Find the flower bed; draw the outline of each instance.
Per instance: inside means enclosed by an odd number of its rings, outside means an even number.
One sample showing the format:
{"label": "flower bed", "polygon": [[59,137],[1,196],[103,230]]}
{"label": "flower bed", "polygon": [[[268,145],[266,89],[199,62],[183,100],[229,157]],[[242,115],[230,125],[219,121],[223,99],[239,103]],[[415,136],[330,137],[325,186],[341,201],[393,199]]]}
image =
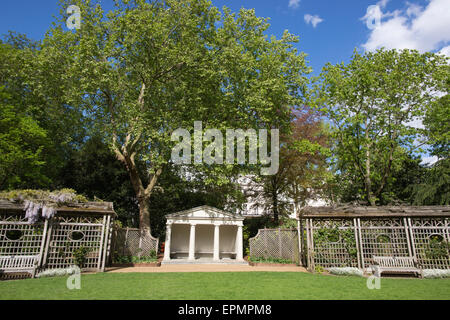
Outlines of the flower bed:
{"label": "flower bed", "polygon": [[156,253],[153,255],[148,257],[126,256],[119,256],[114,259],[112,266],[115,267],[159,267],[161,264],[161,262],[157,260]]}
{"label": "flower bed", "polygon": [[250,266],[271,266],[275,267],[290,266],[297,266],[297,264],[296,263],[292,261],[287,259],[273,258],[253,257],[248,257],[248,259],[247,260]]}
{"label": "flower bed", "polygon": [[113,262],[112,267],[119,267],[123,268],[128,267],[159,267],[161,266],[161,262],[159,261],[155,261],[157,262],[151,262],[133,263],[114,263]]}

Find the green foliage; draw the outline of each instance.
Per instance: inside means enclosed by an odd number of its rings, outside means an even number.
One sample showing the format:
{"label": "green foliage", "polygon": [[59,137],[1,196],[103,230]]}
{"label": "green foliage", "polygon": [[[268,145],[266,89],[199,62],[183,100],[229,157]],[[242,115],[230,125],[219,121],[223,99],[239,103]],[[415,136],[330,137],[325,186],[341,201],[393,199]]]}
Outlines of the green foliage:
{"label": "green foliage", "polygon": [[82,268],[85,264],[87,260],[87,256],[92,250],[91,248],[83,247],[85,246],[80,246],[80,247],[74,250],[72,254],[74,259],[75,264],[79,267]]}
{"label": "green foliage", "polygon": [[296,229],[297,227],[297,220],[292,218],[283,218],[281,219],[280,228],[285,229]]}
{"label": "green foliage", "polygon": [[223,209],[228,208],[232,213],[243,201],[241,192],[232,181],[220,185],[204,183],[204,174],[198,171],[190,170],[190,175],[188,179],[182,168],[175,166],[167,165],[159,178],[158,187],[152,193],[149,206],[152,217],[151,226],[153,235],[161,239],[165,239],[166,221],[165,215],[203,205],[207,205]]}
{"label": "green foliage", "polygon": [[382,244],[390,243],[391,241],[390,237],[387,235],[381,234],[383,235],[379,235],[376,239],[378,243],[384,243]]}
{"label": "green foliage", "polygon": [[[10,32],[0,44],[0,107],[0,190],[18,188],[60,188],[56,181],[60,169],[66,159],[67,154],[83,139],[88,126],[84,123],[81,111],[67,104],[61,91],[63,83],[54,78],[54,70],[42,61],[40,43],[29,40],[25,35]],[[8,175],[5,183],[4,174]]]}
{"label": "green foliage", "polygon": [[446,94],[429,107],[427,111],[423,122],[426,128],[426,132],[425,132],[429,139],[429,144],[431,147],[431,154],[439,157],[440,158],[449,158],[450,144],[450,74],[448,70],[445,90],[443,90]]}
{"label": "green foliage", "polygon": [[[326,158],[330,156],[329,141],[329,133],[319,113],[306,105],[296,107],[293,111],[293,119],[291,123],[291,132],[281,137],[279,170],[276,174],[269,176],[255,176],[255,186],[263,185],[262,197],[258,200],[258,207],[262,207],[263,211],[271,213],[274,217],[276,224],[294,212],[293,204],[298,208],[306,205],[309,200],[318,198],[323,195],[329,173]],[[255,192],[259,194],[260,190]]]}
{"label": "green foliage", "polygon": [[144,256],[140,257],[136,256],[118,256],[114,257],[114,263],[120,264],[135,263],[148,263],[157,262],[156,251],[154,255],[150,254],[150,256]]}
{"label": "green foliage", "polygon": [[315,253],[321,255],[322,255],[325,260],[327,257],[327,248],[330,243],[335,243],[339,242],[343,244],[346,250],[349,257],[353,262],[357,257],[356,238],[355,240],[354,230],[350,228],[348,229],[340,229],[337,227],[333,228],[322,228],[315,231],[314,236],[314,244],[321,248],[320,252]]}
{"label": "green foliage", "polygon": [[149,254],[149,257],[155,259],[157,259],[157,254],[156,250],[151,250]]}
{"label": "green foliage", "polygon": [[47,137],[47,133],[33,118],[22,112],[19,112],[17,108],[9,103],[9,97],[5,92],[4,88],[0,86],[0,190],[24,186],[25,184],[38,185],[40,180],[46,180],[45,176],[41,174],[41,168],[45,164],[43,151],[44,147],[48,142]]}
{"label": "green foliage", "polygon": [[319,274],[322,274],[325,270],[325,268],[323,266],[319,265],[315,265],[315,267],[314,271]]}
{"label": "green foliage", "polygon": [[270,263],[289,264],[293,264],[296,263],[288,259],[277,258],[267,257],[269,258],[259,257],[254,257],[250,256],[248,259],[249,261],[257,263]]}
{"label": "green foliage", "polygon": [[421,179],[414,184],[408,185],[407,190],[411,192],[411,198],[414,205],[450,205],[450,159],[446,158],[438,161],[425,171]]}
{"label": "green foliage", "polygon": [[425,254],[428,259],[449,259],[450,257],[449,252],[450,248],[449,243],[443,240],[442,237],[433,236],[431,237],[430,237],[428,245],[425,250]]}
{"label": "green foliage", "polygon": [[[74,1],[61,1],[61,16],[47,33],[38,57],[39,63],[50,69],[47,79],[51,92],[62,90],[62,100],[91,118],[95,129],[110,146],[119,160],[127,166],[135,194],[140,203],[140,227],[150,227],[149,201],[161,173],[170,160],[171,150],[175,143],[170,136],[177,127],[193,131],[194,121],[204,120],[204,128],[216,128],[224,132],[228,128],[278,128],[283,132],[289,131],[290,106],[301,105],[308,81],[305,75],[311,71],[305,61],[305,54],[298,52],[293,45],[299,39],[286,31],[279,40],[265,35],[269,26],[267,20],[256,16],[254,10],[241,9],[236,15],[225,8],[222,13],[207,0],[172,0],[150,3],[146,1],[115,1],[114,11],[105,12],[100,4],[78,0]],[[203,183],[221,185],[229,181],[230,174],[244,170],[239,165],[221,166],[197,166],[207,173]],[[81,7],[82,27],[74,33],[65,29],[66,16],[65,9],[70,3]]]}
{"label": "green foliage", "polygon": [[136,227],[139,215],[139,210],[134,190],[131,184],[128,172],[123,164],[118,162],[111,149],[97,136],[93,136],[83,144],[81,148],[72,152],[62,169],[60,178],[58,179],[60,184],[73,189],[90,199],[95,198],[114,203],[114,209],[118,216],[119,221],[125,226]]}
{"label": "green foliage", "polygon": [[423,142],[423,130],[410,125],[410,123],[424,116],[428,107],[436,102],[438,98],[433,92],[443,91],[448,73],[446,58],[430,53],[420,53],[413,50],[389,50],[381,49],[375,52],[368,52],[362,55],[355,51],[349,64],[326,65],[321,74],[321,82],[318,88],[317,106],[330,120],[333,126],[333,136],[335,141],[334,154],[336,170],[348,184],[354,186],[353,190],[359,197],[372,205],[380,202],[382,193],[388,184],[396,166],[403,161],[404,155],[422,151],[417,145],[416,140]]}
{"label": "green foliage", "polygon": [[274,218],[269,215],[262,215],[264,216],[248,218],[244,220],[243,233],[243,241],[244,251],[249,256],[249,239],[255,237],[257,234],[259,229],[268,228],[278,228],[280,223],[275,222]]}

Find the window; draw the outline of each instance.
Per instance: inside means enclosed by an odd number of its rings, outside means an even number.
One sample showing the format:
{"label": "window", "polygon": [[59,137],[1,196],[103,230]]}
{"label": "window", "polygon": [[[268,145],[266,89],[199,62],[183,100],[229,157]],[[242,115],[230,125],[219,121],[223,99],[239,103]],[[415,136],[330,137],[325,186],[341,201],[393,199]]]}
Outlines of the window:
{"label": "window", "polygon": [[384,234],[379,235],[376,239],[378,244],[379,243],[387,243],[391,242],[391,241],[389,236]]}
{"label": "window", "polygon": [[69,234],[69,238],[74,241],[79,241],[83,239],[85,235],[84,234],[84,233],[78,231],[74,231]]}
{"label": "window", "polygon": [[6,231],[6,237],[7,239],[12,241],[16,241],[21,239],[23,235],[23,232],[19,230],[10,230]]}
{"label": "window", "polygon": [[443,242],[444,240],[443,236],[439,234],[432,234],[429,238],[431,242]]}
{"label": "window", "polygon": [[340,238],[339,230],[335,229],[331,229],[333,230],[330,230],[327,236],[327,240],[330,242],[334,243],[339,242]]}

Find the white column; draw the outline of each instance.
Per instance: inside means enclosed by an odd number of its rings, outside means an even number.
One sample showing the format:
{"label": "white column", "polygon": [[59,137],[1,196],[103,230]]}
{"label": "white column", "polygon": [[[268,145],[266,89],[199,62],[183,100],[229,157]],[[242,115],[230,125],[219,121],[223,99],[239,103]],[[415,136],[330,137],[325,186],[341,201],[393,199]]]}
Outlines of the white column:
{"label": "white column", "polygon": [[242,225],[238,225],[236,239],[236,260],[241,261],[243,260],[243,234]]}
{"label": "white column", "polygon": [[219,245],[220,245],[219,241],[220,237],[220,224],[215,224],[214,233],[214,249],[213,260],[217,260],[216,261],[220,260],[219,249]]}
{"label": "white column", "polygon": [[171,223],[166,225],[166,237],[164,249],[164,260],[170,260],[171,242],[171,231],[172,225]]}
{"label": "white column", "polygon": [[189,249],[189,253],[188,260],[195,260],[195,234],[196,226],[195,224],[191,224],[190,233]]}

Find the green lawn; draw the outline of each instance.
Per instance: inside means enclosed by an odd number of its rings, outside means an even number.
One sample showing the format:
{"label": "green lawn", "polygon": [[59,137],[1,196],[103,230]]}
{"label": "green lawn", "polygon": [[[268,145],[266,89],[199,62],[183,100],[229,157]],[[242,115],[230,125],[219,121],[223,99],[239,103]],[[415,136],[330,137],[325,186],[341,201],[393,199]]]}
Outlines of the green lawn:
{"label": "green lawn", "polygon": [[103,273],[81,275],[81,290],[67,290],[66,285],[66,277],[4,281],[0,281],[0,299],[196,299],[224,299],[235,299],[239,300],[248,299],[308,299],[443,299],[450,300],[450,279],[401,279],[385,278],[381,279],[381,289],[369,290],[366,286],[366,278],[352,277],[344,277],[292,272],[231,272],[227,273]]}

